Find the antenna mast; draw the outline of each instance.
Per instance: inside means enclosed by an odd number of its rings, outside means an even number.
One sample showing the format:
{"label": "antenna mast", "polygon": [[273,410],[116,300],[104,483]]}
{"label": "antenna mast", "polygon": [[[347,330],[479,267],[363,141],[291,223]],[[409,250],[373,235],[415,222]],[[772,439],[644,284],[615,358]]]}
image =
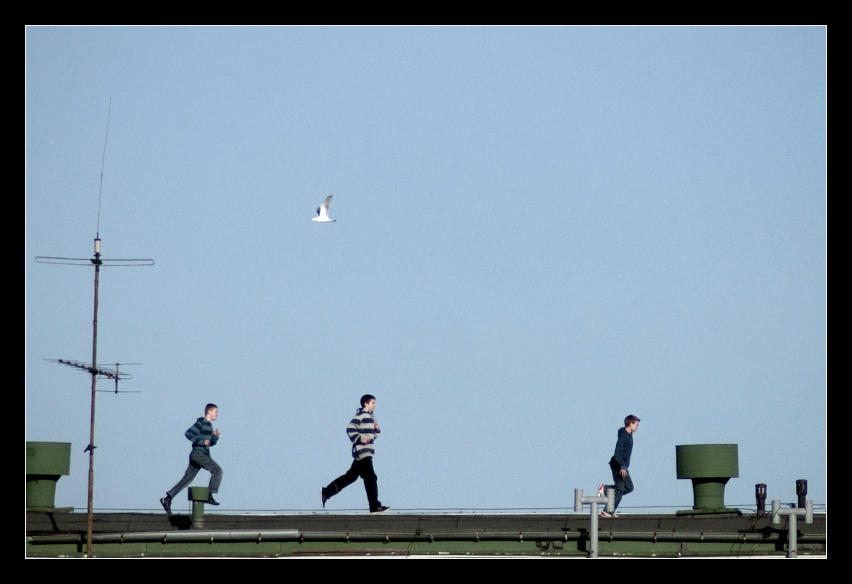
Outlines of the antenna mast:
{"label": "antenna mast", "polygon": [[[57,263],[69,265],[94,265],[95,269],[94,290],[94,306],[92,356],[92,363],[89,369],[91,376],[91,418],[89,443],[85,450],[89,455],[88,488],[87,541],[86,553],[88,558],[92,556],[93,500],[94,468],[94,444],[95,422],[96,386],[98,375],[104,375],[105,371],[98,369],[97,360],[98,316],[99,294],[99,275],[101,266],[149,266],[154,264],[153,259],[137,259],[107,260],[101,259],[101,240],[99,236],[99,226],[101,206],[101,198],[106,148],[109,125],[109,113],[105,140],[100,183],[98,207],[98,216],[94,246],[94,259],[48,257],[42,256],[36,257],[36,262],[47,263]],[[118,372],[116,367],[116,384],[118,377]]]}

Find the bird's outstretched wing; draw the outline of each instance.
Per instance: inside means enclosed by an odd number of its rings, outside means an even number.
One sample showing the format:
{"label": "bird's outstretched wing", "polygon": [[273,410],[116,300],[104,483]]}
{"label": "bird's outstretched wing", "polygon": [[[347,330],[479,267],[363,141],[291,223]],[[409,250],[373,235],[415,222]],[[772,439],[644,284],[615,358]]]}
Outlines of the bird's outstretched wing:
{"label": "bird's outstretched wing", "polygon": [[325,222],[330,222],[335,220],[329,219],[328,212],[330,203],[333,195],[329,195],[323,202],[320,207],[317,208],[317,218],[314,218],[314,221]]}

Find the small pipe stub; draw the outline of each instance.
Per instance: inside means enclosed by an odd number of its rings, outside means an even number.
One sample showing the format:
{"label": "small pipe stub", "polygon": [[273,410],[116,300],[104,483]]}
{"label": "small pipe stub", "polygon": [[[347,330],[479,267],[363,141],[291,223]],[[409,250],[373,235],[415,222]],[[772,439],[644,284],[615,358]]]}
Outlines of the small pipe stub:
{"label": "small pipe stub", "polygon": [[807,480],[803,479],[796,480],[796,492],[798,500],[798,507],[803,509],[806,505],[806,499],[808,491]]}
{"label": "small pipe stub", "polygon": [[188,492],[188,498],[192,503],[192,513],[191,517],[192,521],[192,526],[197,529],[204,526],[204,507],[210,496],[208,487],[189,487]]}
{"label": "small pipe stub", "polygon": [[761,513],[765,513],[766,509],[767,488],[766,484],[759,483],[755,485],[755,494],[757,505],[757,512]]}

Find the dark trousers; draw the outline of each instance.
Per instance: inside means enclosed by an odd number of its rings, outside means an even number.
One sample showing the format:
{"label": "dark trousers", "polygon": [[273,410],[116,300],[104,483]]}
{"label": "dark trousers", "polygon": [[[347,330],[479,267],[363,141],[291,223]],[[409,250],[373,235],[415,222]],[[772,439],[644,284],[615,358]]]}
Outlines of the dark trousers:
{"label": "dark trousers", "polygon": [[348,471],[343,475],[336,479],[325,488],[325,497],[330,498],[357,480],[359,477],[363,479],[371,512],[372,511],[379,508],[381,504],[378,499],[377,475],[375,473],[373,467],[373,460],[371,456],[359,460],[355,460]]}
{"label": "dark trousers", "polygon": [[208,455],[198,449],[193,449],[189,458],[189,463],[184,476],[174,487],[167,492],[168,496],[173,498],[185,488],[191,484],[201,468],[208,470],[211,474],[209,485],[209,490],[210,494],[218,493],[223,474],[221,467]]}
{"label": "dark trousers", "polygon": [[623,495],[629,494],[635,489],[628,471],[626,476],[622,477],[614,467],[612,470],[615,492],[615,509],[617,509],[621,501]]}

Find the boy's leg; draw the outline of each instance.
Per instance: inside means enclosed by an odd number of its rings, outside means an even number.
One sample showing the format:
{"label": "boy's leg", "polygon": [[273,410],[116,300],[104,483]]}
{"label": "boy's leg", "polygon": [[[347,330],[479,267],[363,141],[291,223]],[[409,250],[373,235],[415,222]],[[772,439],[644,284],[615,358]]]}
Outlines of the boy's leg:
{"label": "boy's leg", "polygon": [[338,493],[346,487],[353,483],[360,475],[358,468],[358,461],[353,461],[353,463],[347,472],[330,483],[323,491],[323,497],[326,499],[330,498]]}
{"label": "boy's leg", "polygon": [[211,495],[218,493],[219,488],[223,475],[223,471],[219,465],[209,456],[200,451],[193,451],[191,457],[191,461],[200,468],[207,470],[211,473],[211,476],[208,489]]}
{"label": "boy's leg", "polygon": [[173,498],[185,488],[190,485],[199,471],[200,467],[194,463],[191,453],[188,466],[182,479],[173,487],[167,492],[167,495],[170,499]]}
{"label": "boy's leg", "polygon": [[381,507],[378,497],[377,476],[374,471],[372,456],[361,460],[360,474],[363,479],[371,512],[372,511]]}
{"label": "boy's leg", "polygon": [[614,512],[618,507],[624,494],[625,482],[623,478],[618,471],[612,470],[614,485],[615,492],[614,505]]}

